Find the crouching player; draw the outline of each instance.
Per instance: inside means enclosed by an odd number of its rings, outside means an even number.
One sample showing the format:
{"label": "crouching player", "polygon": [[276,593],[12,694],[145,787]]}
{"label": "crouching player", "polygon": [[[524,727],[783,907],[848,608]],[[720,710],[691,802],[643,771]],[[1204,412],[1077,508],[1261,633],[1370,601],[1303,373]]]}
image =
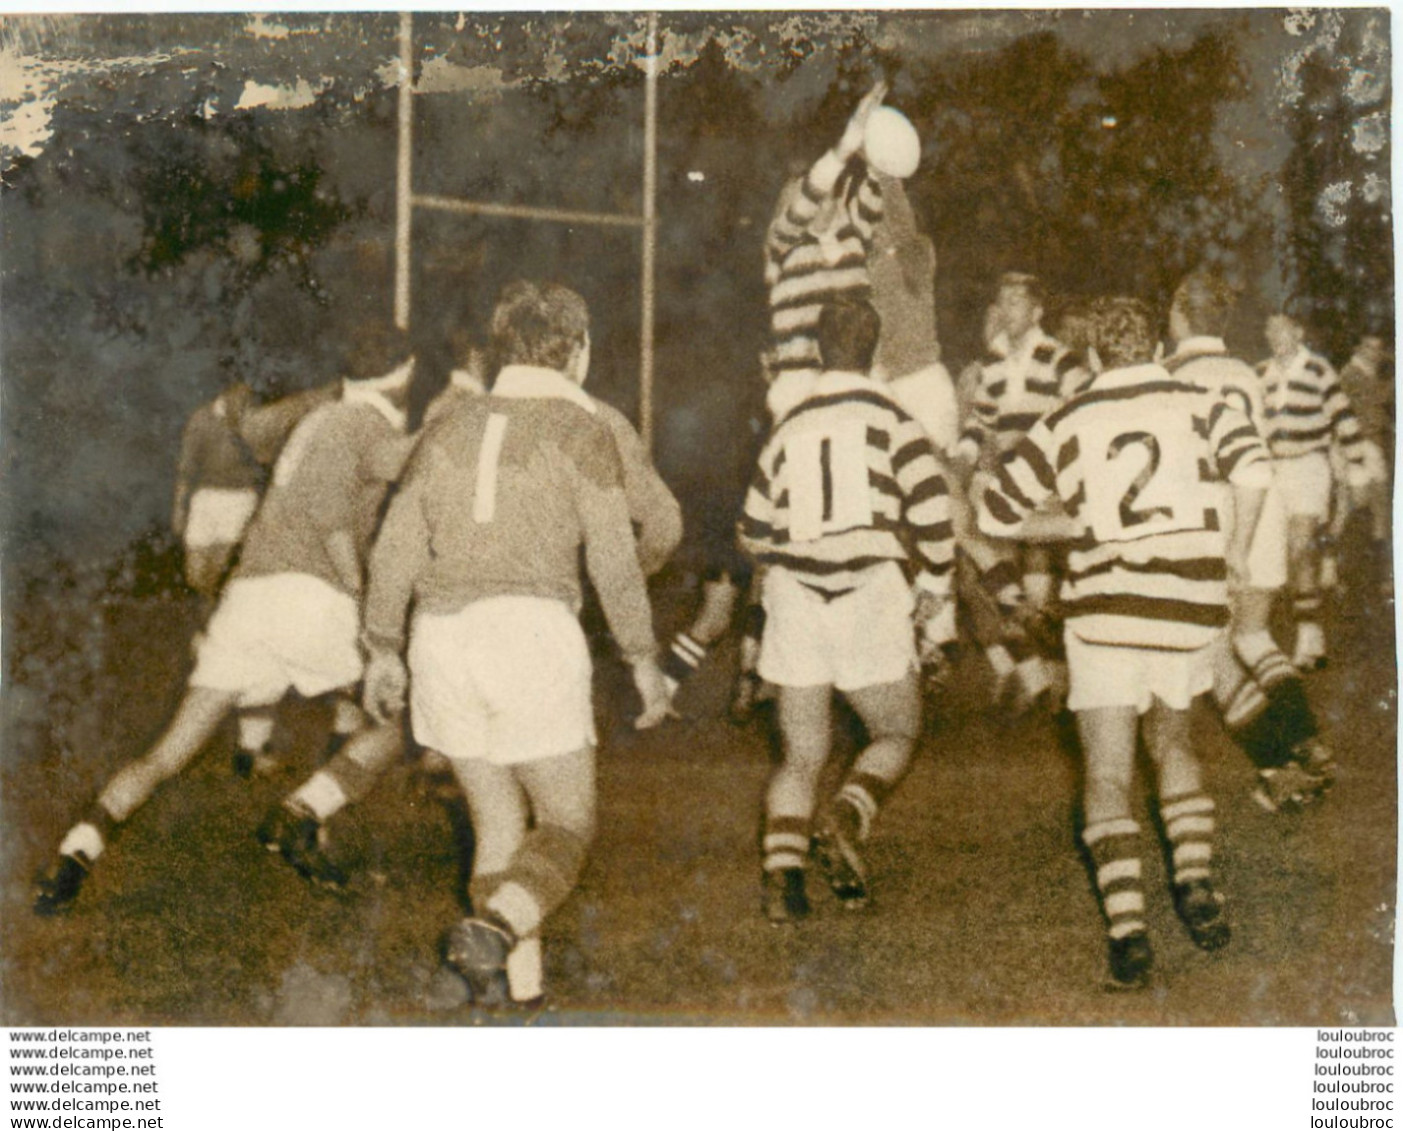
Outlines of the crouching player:
{"label": "crouching player", "polygon": [[[413,733],[418,744],[449,759],[469,804],[476,843],[469,901],[476,912],[450,929],[445,956],[481,1002],[499,993],[504,974],[513,1000],[527,1002],[542,995],[541,929],[578,883],[595,826],[595,746],[589,649],[577,619],[581,603],[580,552],[644,704],[639,727],[659,723],[669,710],[642,570],[634,543],[618,447],[595,402],[580,389],[589,364],[588,312],[581,297],[564,287],[516,282],[503,291],[490,325],[494,350],[504,363],[489,396],[457,399],[430,428],[411,459],[372,553],[364,614],[368,661],[365,704],[382,719],[402,709],[407,685]],[[399,657],[408,635],[407,669]]]}
{"label": "crouching player", "polygon": [[[920,726],[920,695],[912,614],[924,625],[939,625],[924,641],[932,649],[954,636],[954,617],[950,597],[954,548],[947,489],[930,441],[920,426],[869,374],[881,320],[868,302],[847,301],[825,305],[818,320],[818,341],[824,368],[809,394],[778,421],[762,452],[740,524],[741,545],[767,569],[764,591],[766,626],[759,658],[759,676],[778,686],[784,759],[768,785],[763,840],[764,910],[773,923],[793,922],[809,914],[804,868],[811,849],[837,897],[850,908],[867,901],[867,872],[859,850],[882,803],[900,781],[911,760]],[[819,782],[831,748],[831,695],[834,688],[846,694],[872,739],[813,828]],[[915,596],[902,571],[907,562],[916,568]]]}
{"label": "crouching player", "polygon": [[351,365],[340,399],[316,409],[297,426],[276,464],[272,483],[247,532],[240,563],[224,590],[198,646],[196,665],[173,719],[148,753],[124,765],[109,781],[87,813],[63,838],[55,867],[41,883],[34,910],[43,915],[65,910],[76,898],[89,871],[118,828],[164,783],[190,764],[235,708],[273,707],[292,688],[308,698],[340,691],[335,729],[343,736],[358,732],[358,742],[394,744],[399,736],[387,728],[365,729],[366,719],[350,696],[361,679],[359,595],[366,549],[389,483],[398,476],[410,446],[404,409],[414,364],[403,334],[388,325],[365,323],[356,330]]}
{"label": "crouching player", "polygon": [[[1119,985],[1144,985],[1152,964],[1141,876],[1141,828],[1132,815],[1131,790],[1139,734],[1157,770],[1159,814],[1171,851],[1175,908],[1196,945],[1209,951],[1230,942],[1230,926],[1211,874],[1215,811],[1191,744],[1189,707],[1213,685],[1213,650],[1228,621],[1229,578],[1242,570],[1270,474],[1269,458],[1258,433],[1242,410],[1151,362],[1155,345],[1149,311],[1132,299],[1104,299],[1092,309],[1092,347],[1101,371],[1089,387],[1036,425],[1004,459],[984,498],[983,519],[993,535],[1012,527],[1052,495],[1060,497],[1080,536],[1069,544],[1069,566],[1062,593],[1070,684],[1069,707],[1076,713],[1085,760],[1084,841],[1090,856],[1108,929],[1110,972]],[[1215,507],[1214,479],[1226,479],[1233,487],[1237,520],[1227,533]]]}

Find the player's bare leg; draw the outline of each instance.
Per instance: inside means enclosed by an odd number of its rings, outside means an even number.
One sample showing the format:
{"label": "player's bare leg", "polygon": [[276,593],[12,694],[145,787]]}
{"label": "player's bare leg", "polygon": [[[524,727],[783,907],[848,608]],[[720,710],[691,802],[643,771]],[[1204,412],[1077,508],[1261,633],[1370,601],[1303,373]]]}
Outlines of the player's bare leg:
{"label": "player's bare leg", "polygon": [[1130,797],[1133,780],[1139,720],[1133,707],[1109,707],[1077,711],[1077,723],[1085,760],[1083,840],[1089,854],[1107,928],[1110,969],[1117,984],[1133,987],[1146,984],[1153,960],[1144,913],[1141,829],[1131,815]]}
{"label": "player's bare leg", "polygon": [[[490,995],[504,973],[513,1002],[528,1003],[542,996],[542,960],[540,932],[545,920],[564,902],[578,882],[596,825],[596,773],[594,748],[588,747],[566,755],[503,767],[480,760],[454,760],[454,768],[467,796],[477,838],[477,853],[469,896],[476,912],[450,930],[445,957],[465,977],[478,1000]],[[530,812],[533,826],[526,828],[526,812]]]}
{"label": "player's bare leg", "polygon": [[77,896],[87,874],[121,825],[166,781],[180,773],[195,759],[237,702],[235,693],[196,686],[188,688],[167,728],[145,755],[126,764],[111,778],[85,816],[66,833],[59,846],[59,860],[42,882],[33,909],[40,914],[53,914],[67,909]]}
{"label": "player's bare leg", "polygon": [[1326,659],[1325,639],[1321,622],[1321,599],[1318,583],[1318,565],[1319,549],[1316,538],[1319,525],[1318,519],[1308,515],[1291,515],[1288,524],[1288,566],[1297,636],[1292,661],[1299,669],[1307,671],[1324,666]]}
{"label": "player's bare leg", "polygon": [[764,912],[773,923],[793,922],[806,917],[810,910],[804,883],[804,867],[810,850],[819,781],[831,749],[831,687],[824,685],[807,687],[780,687],[778,695],[778,717],[783,745],[783,760],[773,774],[767,790],[762,845]]}
{"label": "player's bare leg", "polygon": [[238,740],[233,762],[234,771],[239,777],[247,778],[272,776],[282,768],[282,762],[272,750],[272,741],[275,728],[275,710],[271,707],[241,708],[237,716]]}
{"label": "player's bare leg", "polygon": [[847,909],[860,909],[868,900],[867,869],[859,850],[869,837],[879,810],[908,770],[921,726],[920,677],[913,671],[901,680],[844,693],[866,727],[871,742],[859,755],[836,794],[822,814],[814,840],[814,853],[834,893]]}
{"label": "player's bare leg", "polygon": [[1221,895],[1213,885],[1211,864],[1215,829],[1214,803],[1204,790],[1200,765],[1192,747],[1190,711],[1172,709],[1156,699],[1144,720],[1145,743],[1157,770],[1160,818],[1172,854],[1172,884],[1176,909],[1196,945],[1205,950],[1218,950],[1232,939]]}

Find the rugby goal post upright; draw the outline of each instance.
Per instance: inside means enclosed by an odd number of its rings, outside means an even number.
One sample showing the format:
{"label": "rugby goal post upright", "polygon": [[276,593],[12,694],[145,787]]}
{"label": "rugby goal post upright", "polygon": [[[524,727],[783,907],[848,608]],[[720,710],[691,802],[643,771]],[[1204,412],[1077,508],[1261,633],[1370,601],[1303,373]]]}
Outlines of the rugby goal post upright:
{"label": "rugby goal post upright", "polygon": [[642,175],[642,208],[639,214],[593,212],[497,203],[415,193],[413,187],[413,100],[416,90],[413,75],[413,15],[407,12],[400,15],[398,68],[398,143],[397,147],[394,321],[401,329],[409,328],[411,313],[411,255],[414,208],[419,208],[473,215],[528,219],[577,225],[639,228],[642,233],[639,398],[640,429],[645,448],[651,455],[653,439],[653,390],[656,240],[658,13],[647,14],[644,66],[645,75],[644,156]]}

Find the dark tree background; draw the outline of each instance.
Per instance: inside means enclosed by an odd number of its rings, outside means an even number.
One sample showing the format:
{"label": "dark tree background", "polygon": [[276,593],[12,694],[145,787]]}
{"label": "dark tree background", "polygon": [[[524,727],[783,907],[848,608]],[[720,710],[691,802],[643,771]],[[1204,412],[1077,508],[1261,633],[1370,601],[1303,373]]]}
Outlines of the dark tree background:
{"label": "dark tree background", "polygon": [[1283,172],[1288,218],[1281,243],[1291,289],[1321,348],[1338,360],[1346,358],[1362,333],[1392,336],[1394,312],[1393,240],[1390,182],[1391,152],[1389,57],[1368,42],[1358,27],[1347,26],[1336,52],[1312,54],[1300,68],[1300,91],[1289,108],[1291,151]]}

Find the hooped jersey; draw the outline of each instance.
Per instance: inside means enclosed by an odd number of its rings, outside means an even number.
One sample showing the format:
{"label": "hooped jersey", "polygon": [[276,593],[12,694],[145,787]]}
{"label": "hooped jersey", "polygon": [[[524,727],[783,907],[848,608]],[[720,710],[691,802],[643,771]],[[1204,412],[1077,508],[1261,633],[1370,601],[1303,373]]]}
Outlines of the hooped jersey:
{"label": "hooped jersey", "polygon": [[883,214],[881,189],[865,165],[857,159],[847,165],[831,150],[817,161],[794,192],[785,195],[767,233],[765,253],[765,280],[768,288],[775,375],[791,370],[819,370],[820,362],[816,332],[821,306],[840,297],[867,300],[871,294],[869,263],[875,228]]}
{"label": "hooped jersey", "polygon": [[1272,357],[1259,366],[1266,421],[1263,431],[1273,457],[1291,458],[1329,449],[1332,439],[1338,443],[1345,457],[1360,476],[1367,478],[1362,430],[1337,374],[1324,358],[1303,347],[1285,362]]}
{"label": "hooped jersey", "polygon": [[1068,629],[1092,643],[1188,651],[1205,645],[1227,621],[1227,577],[1218,480],[1261,489],[1270,484],[1270,459],[1248,416],[1232,402],[1167,372],[1160,365],[1148,364],[1102,372],[1088,389],[1035,425],[1001,463],[994,483],[986,490],[982,518],[987,533],[998,535],[1013,529],[1044,501],[1055,494],[1082,530],[1071,543],[1061,598]]}
{"label": "hooped jersey", "polygon": [[1064,403],[1067,398],[1084,386],[1089,378],[1079,356],[1040,330],[1032,331],[1020,349],[1008,355],[992,354],[981,362],[977,381],[957,451],[970,462],[985,457],[996,457],[1013,448],[1037,421]]}
{"label": "hooped jersey", "polygon": [[857,373],[827,372],[818,379],[814,391],[776,425],[761,454],[739,527],[741,546],[761,563],[787,569],[812,588],[836,597],[858,586],[872,567],[892,560],[914,566],[917,586],[940,597],[950,594],[954,548],[948,489],[931,441],[913,418],[876,382]]}

